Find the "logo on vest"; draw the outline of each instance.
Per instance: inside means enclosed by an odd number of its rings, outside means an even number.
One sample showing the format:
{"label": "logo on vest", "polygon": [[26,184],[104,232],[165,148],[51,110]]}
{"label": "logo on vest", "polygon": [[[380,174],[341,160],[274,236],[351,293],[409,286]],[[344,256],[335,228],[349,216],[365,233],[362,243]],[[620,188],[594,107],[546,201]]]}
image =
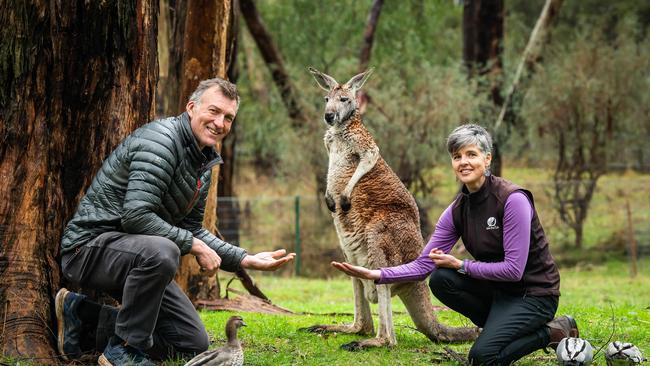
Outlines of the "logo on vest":
{"label": "logo on vest", "polygon": [[496,218],[494,217],[489,217],[487,221],[487,225],[486,230],[492,230],[499,229],[499,226],[496,225]]}

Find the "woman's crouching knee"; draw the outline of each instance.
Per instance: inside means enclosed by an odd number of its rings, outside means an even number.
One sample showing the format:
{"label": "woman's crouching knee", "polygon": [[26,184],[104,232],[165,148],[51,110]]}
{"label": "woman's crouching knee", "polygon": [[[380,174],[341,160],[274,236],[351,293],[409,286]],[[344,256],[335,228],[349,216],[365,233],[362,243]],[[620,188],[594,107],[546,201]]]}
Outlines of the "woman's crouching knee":
{"label": "woman's crouching knee", "polygon": [[453,289],[456,287],[455,282],[459,274],[455,271],[451,269],[445,268],[437,268],[431,275],[429,281],[429,286],[431,290],[434,295],[440,294],[442,292],[447,292],[451,289]]}

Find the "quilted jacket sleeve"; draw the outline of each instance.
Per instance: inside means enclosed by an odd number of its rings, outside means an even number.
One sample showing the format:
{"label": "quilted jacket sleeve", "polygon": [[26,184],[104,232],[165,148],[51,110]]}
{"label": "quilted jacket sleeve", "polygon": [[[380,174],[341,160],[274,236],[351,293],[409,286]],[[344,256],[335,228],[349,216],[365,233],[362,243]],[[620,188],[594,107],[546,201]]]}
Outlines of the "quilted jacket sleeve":
{"label": "quilted jacket sleeve", "polygon": [[211,171],[207,171],[202,180],[204,182],[201,189],[199,198],[188,216],[183,221],[181,226],[191,231],[194,236],[207,244],[211,248],[221,257],[222,261],[220,268],[227,271],[234,272],[240,268],[240,263],[247,254],[245,250],[230,244],[218,238],[207,230],[202,225],[205,205],[210,184]]}
{"label": "quilted jacket sleeve", "polygon": [[[177,159],[174,149],[173,141],[167,136],[163,135],[147,136],[147,135],[134,137],[129,146],[129,168],[128,183],[123,204],[123,211],[121,224],[126,233],[162,236],[171,240],[179,246],[182,254],[186,254],[191,249],[192,241],[192,235],[190,231],[171,225],[160,217],[157,212],[161,204],[162,198],[170,185]],[[156,134],[156,131],[147,131],[148,134]]]}

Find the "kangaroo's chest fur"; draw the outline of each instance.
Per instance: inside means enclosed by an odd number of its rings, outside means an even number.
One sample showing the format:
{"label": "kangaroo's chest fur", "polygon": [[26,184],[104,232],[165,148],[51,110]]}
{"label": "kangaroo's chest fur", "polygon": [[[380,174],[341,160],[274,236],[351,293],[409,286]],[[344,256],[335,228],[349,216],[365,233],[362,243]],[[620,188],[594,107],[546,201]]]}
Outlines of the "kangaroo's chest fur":
{"label": "kangaroo's chest fur", "polygon": [[[342,193],[355,171],[360,161],[360,153],[345,136],[344,131],[337,131],[329,129],[324,141],[328,147],[329,157],[327,179],[327,192],[333,197],[335,202],[339,202]],[[367,266],[368,249],[365,240],[365,234],[362,228],[366,220],[356,211],[360,211],[356,207],[345,213],[341,212],[340,206],[332,213],[334,225],[342,248],[347,260],[358,265]]]}
{"label": "kangaroo's chest fur", "polygon": [[346,140],[336,132],[329,131],[325,138],[329,153],[329,157],[327,177],[327,189],[329,193],[339,197],[343,190],[355,171],[360,159],[359,152]]}
{"label": "kangaroo's chest fur", "polygon": [[[365,234],[362,229],[365,220],[357,212],[356,208],[351,210],[345,214],[341,212],[341,208],[338,206],[338,212],[333,212],[332,216],[341,247],[348,261],[355,264],[363,266],[368,266],[368,250]],[[359,155],[354,153],[353,149],[345,141],[333,141],[330,146],[329,166],[327,172],[327,189],[334,199],[335,202],[339,202],[342,193],[347,183],[352,176],[359,162]]]}

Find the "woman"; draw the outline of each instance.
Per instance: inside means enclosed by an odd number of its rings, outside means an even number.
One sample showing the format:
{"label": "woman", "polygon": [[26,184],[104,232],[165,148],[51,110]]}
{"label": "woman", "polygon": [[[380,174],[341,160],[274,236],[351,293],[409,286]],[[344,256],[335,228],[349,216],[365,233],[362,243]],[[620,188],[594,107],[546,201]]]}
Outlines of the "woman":
{"label": "woman", "polygon": [[[369,269],[344,263],[332,262],[333,266],[351,276],[374,280],[379,284],[422,280],[431,273],[429,285],[434,295],[445,305],[469,318],[472,322],[483,329],[468,355],[471,365],[507,365],[536,350],[549,346],[554,347],[563,337],[578,336],[577,324],[570,316],[564,316],[553,320],[558,305],[560,276],[548,247],[548,243],[534,207],[533,197],[530,192],[502,178],[491,176],[489,172],[492,146],[491,137],[482,126],[468,124],[456,128],[448,137],[447,148],[451,156],[453,170],[462,187],[461,191],[440,217],[433,235],[419,258],[409,263],[389,268]],[[448,253],[460,237],[474,260],[460,260]]]}

